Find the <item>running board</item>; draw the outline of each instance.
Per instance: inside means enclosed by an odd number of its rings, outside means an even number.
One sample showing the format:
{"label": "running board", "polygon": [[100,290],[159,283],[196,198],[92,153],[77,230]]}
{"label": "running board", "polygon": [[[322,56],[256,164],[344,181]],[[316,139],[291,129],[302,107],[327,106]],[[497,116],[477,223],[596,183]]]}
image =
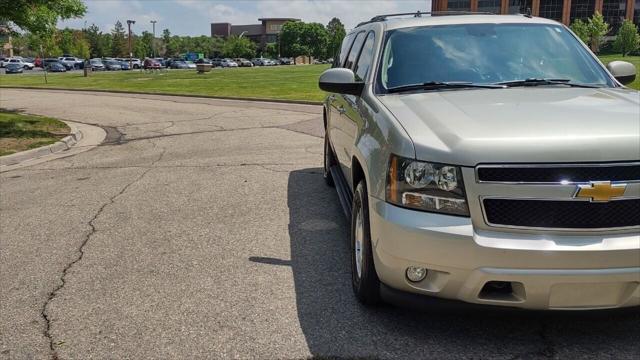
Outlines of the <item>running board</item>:
{"label": "running board", "polygon": [[352,212],[352,194],[350,190],[346,180],[343,175],[338,165],[335,165],[330,168],[331,175],[334,181],[338,196],[345,215],[348,221],[351,222]]}

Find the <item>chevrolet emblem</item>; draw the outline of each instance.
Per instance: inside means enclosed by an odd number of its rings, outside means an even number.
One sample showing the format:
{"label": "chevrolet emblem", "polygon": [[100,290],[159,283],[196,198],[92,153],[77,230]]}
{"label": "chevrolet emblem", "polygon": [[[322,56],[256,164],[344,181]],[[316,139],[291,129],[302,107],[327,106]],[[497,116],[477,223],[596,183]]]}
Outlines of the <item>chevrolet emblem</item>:
{"label": "chevrolet emblem", "polygon": [[598,181],[583,185],[578,185],[578,188],[573,198],[588,198],[592,202],[606,202],[610,201],[614,198],[621,197],[625,192],[627,184],[613,184],[609,181]]}

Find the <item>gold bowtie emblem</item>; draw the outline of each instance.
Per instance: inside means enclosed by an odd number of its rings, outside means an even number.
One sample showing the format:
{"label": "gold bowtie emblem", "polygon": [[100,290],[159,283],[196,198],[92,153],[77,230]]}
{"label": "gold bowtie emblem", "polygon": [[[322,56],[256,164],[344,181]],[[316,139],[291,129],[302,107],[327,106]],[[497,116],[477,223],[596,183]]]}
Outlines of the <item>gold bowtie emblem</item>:
{"label": "gold bowtie emblem", "polygon": [[594,202],[607,202],[614,198],[620,197],[624,195],[627,184],[613,184],[609,181],[603,181],[601,182],[591,182],[590,184],[578,185],[578,188],[574,198],[587,198]]}

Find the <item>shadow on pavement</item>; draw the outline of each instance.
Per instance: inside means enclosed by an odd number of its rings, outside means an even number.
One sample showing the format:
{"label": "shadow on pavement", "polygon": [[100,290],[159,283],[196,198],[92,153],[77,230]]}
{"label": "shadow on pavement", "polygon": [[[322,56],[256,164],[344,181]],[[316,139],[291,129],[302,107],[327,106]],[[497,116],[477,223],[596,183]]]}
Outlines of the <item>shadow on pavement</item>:
{"label": "shadow on pavement", "polygon": [[[347,224],[333,188],[328,188],[324,183],[320,169],[306,169],[291,172],[288,183],[289,231],[291,246],[291,262],[295,285],[299,321],[311,353],[319,357],[416,358],[503,358],[507,359],[550,358],[637,358],[640,353],[640,346],[636,340],[640,337],[640,313],[636,310],[600,312],[535,312],[505,309],[440,306],[433,305],[417,310],[388,305],[370,309],[363,307],[357,303],[351,292]],[[253,258],[252,261],[281,265],[290,265],[286,261],[261,258]]]}

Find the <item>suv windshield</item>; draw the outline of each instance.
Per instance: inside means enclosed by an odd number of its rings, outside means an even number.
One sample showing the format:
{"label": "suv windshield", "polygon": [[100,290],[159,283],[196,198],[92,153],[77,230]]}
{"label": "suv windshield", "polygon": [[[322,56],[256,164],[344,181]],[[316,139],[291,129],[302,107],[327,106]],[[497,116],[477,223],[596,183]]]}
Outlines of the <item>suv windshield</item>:
{"label": "suv windshield", "polygon": [[462,24],[452,25],[406,28],[388,31],[378,80],[384,91],[416,84],[461,82],[477,84],[494,84],[533,79],[562,79],[564,83],[583,84],[602,86],[614,86],[608,75],[572,34],[560,25],[535,24]]}

